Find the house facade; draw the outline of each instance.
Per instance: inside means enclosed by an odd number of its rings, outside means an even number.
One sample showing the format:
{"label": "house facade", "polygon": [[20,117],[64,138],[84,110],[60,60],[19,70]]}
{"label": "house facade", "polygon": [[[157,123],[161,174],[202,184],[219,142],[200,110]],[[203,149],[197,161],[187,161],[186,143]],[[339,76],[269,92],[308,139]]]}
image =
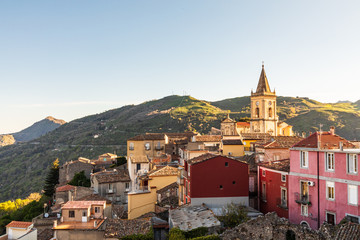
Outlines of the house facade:
{"label": "house facade", "polygon": [[178,181],[180,185],[180,197],[179,202],[181,203],[195,205],[200,205],[204,203],[211,207],[216,207],[225,205],[229,203],[238,203],[247,206],[249,205],[249,181],[248,164],[233,158],[208,153],[188,160],[186,160]]}
{"label": "house facade", "polygon": [[288,177],[290,166],[290,161],[288,158],[287,160],[283,160],[260,164],[258,167],[259,205],[259,210],[265,214],[269,212],[276,212],[279,217],[283,217],[288,218],[288,184],[289,180]]}
{"label": "house facade", "polygon": [[11,222],[5,226],[6,228],[6,234],[1,236],[0,237],[1,240],[14,240],[18,239],[25,240],[37,240],[37,230],[32,222],[13,221]]}
{"label": "house facade", "polygon": [[358,161],[360,153],[360,149],[356,149],[352,143],[336,135],[333,128],[328,132],[317,132],[293,146],[290,155],[291,162],[290,166],[289,183],[289,220],[293,223],[305,225],[317,230],[323,222],[327,222],[331,224],[337,224],[345,217],[351,221],[359,223],[360,216],[359,199],[359,193],[360,177],[358,171]]}

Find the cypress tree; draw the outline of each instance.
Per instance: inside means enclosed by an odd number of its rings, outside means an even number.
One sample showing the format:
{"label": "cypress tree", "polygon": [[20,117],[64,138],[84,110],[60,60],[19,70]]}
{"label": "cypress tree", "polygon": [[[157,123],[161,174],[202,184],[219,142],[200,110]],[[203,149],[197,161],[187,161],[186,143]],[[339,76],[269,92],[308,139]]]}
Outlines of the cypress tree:
{"label": "cypress tree", "polygon": [[45,180],[44,191],[44,195],[49,196],[47,197],[52,197],[55,192],[55,187],[59,182],[59,161],[57,158],[52,164],[49,170]]}

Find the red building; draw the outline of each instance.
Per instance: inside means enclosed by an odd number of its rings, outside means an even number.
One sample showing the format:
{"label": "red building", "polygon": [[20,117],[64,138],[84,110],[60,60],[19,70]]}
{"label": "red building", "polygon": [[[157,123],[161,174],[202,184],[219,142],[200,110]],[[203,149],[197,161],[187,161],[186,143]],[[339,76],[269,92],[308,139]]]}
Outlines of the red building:
{"label": "red building", "polygon": [[199,205],[204,203],[211,207],[222,206],[232,202],[235,203],[239,203],[248,206],[249,204],[249,181],[248,164],[233,158],[208,153],[185,161],[180,183],[184,184],[182,202],[187,203],[191,203],[191,205]]}
{"label": "red building", "polygon": [[290,168],[290,160],[289,159],[283,160],[259,164],[258,168],[259,188],[259,208],[262,213],[276,212],[278,216],[288,218],[288,176]]}

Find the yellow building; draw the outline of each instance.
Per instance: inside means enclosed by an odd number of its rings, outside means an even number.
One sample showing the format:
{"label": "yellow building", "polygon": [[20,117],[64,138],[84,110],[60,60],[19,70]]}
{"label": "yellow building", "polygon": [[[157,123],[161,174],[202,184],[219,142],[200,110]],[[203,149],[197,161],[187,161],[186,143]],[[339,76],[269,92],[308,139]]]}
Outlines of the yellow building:
{"label": "yellow building", "polygon": [[155,205],[157,201],[157,195],[156,191],[161,189],[177,181],[178,169],[170,166],[166,166],[159,169],[153,170],[147,174],[140,177],[140,186],[139,190],[128,193],[128,219],[133,219],[138,217],[146,213],[155,211]]}
{"label": "yellow building", "polygon": [[244,147],[243,142],[239,139],[223,139],[221,143],[222,154],[226,156],[230,156],[237,157],[244,156]]}

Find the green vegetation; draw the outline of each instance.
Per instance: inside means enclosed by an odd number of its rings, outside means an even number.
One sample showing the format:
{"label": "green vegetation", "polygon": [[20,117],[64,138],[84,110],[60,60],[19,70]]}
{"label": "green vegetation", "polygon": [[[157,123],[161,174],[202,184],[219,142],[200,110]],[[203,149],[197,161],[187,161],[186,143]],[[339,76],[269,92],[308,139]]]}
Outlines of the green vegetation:
{"label": "green vegetation", "polygon": [[[93,159],[106,152],[115,152],[120,156],[126,155],[126,139],[147,132],[174,132],[195,131],[202,134],[208,133],[212,127],[219,128],[221,120],[230,112],[230,117],[237,120],[241,119],[248,120],[250,113],[250,97],[234,98],[216,102],[201,101],[189,96],[178,96],[174,95],[157,100],[150,101],[137,105],[131,105],[78,119],[62,125],[44,136],[32,141],[0,148],[0,201],[16,198],[24,198],[32,192],[41,192],[46,171],[52,164],[52,159],[60,159],[60,165],[67,161],[76,159],[80,156]],[[319,123],[324,124],[323,129],[328,130],[330,126],[335,126],[337,134],[348,139],[360,139],[360,124],[360,101],[353,103],[345,103],[325,104],[307,98],[277,97],[278,113],[280,119],[294,126],[294,130],[300,133],[314,131],[319,128]]]}
{"label": "green vegetation", "polygon": [[59,161],[60,160],[56,159],[51,166],[51,168],[50,168],[46,178],[45,180],[44,191],[44,195],[50,197],[51,197],[54,195],[55,191],[55,187],[59,182]]}
{"label": "green vegetation", "polygon": [[69,185],[78,186],[90,187],[91,185],[90,179],[89,179],[85,176],[85,172],[83,171],[80,172],[75,174],[72,180],[68,183]]}
{"label": "green vegetation", "polygon": [[135,234],[127,236],[121,238],[121,240],[150,240],[154,239],[154,234],[152,228],[151,228],[149,232],[146,234]]}
{"label": "green vegetation", "polygon": [[226,205],[223,209],[223,216],[219,216],[218,219],[223,223],[225,228],[233,228],[242,223],[248,220],[247,214],[245,211],[245,207],[243,206],[231,203],[231,204]]}
{"label": "green vegetation", "polygon": [[183,231],[178,228],[172,228],[169,232],[169,240],[179,240],[194,239],[201,240],[199,239],[215,240],[219,239],[219,237],[215,235],[210,235],[206,236],[208,233],[208,228],[204,227],[200,227],[200,228],[193,229],[189,231]]}

